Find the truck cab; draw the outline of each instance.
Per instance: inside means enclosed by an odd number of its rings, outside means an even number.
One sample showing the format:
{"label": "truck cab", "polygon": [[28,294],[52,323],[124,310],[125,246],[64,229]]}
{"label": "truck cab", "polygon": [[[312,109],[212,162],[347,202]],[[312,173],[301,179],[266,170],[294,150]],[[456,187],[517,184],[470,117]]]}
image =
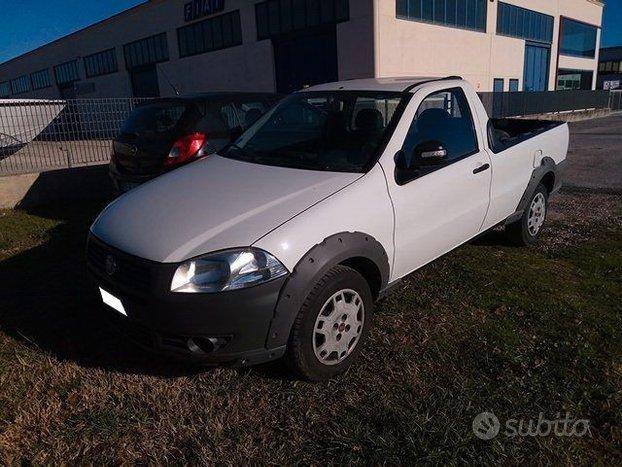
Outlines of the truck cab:
{"label": "truck cab", "polygon": [[568,142],[568,125],[549,121],[490,119],[472,86],[458,77],[442,78],[394,78],[346,81],[320,85],[292,94],[260,118],[234,142],[215,154],[171,172],[126,194],[106,208],[92,226],[88,244],[88,262],[109,312],[123,329],[140,329],[149,349],[214,364],[250,365],[284,357],[293,369],[308,380],[324,380],[345,371],[356,358],[371,324],[374,302],[407,275],[489,229],[502,224],[513,241],[526,245],[536,241],[545,221],[548,199],[561,185]]}

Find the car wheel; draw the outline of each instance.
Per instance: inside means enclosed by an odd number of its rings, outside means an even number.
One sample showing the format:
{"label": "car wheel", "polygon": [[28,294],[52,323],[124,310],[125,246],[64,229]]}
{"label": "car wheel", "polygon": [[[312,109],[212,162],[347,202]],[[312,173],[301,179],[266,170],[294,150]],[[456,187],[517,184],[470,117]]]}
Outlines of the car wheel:
{"label": "car wheel", "polygon": [[539,184],[527,205],[520,220],[506,226],[506,234],[512,243],[520,245],[529,245],[534,243],[541,233],[546,217],[548,205],[548,193],[544,185]]}
{"label": "car wheel", "polygon": [[343,373],[357,358],[370,325],[373,306],[373,300],[370,288],[367,282],[357,271],[345,266],[338,265],[329,270],[315,285],[304,301],[291,331],[286,354],[286,359],[291,368],[304,378],[311,381],[322,381]]}

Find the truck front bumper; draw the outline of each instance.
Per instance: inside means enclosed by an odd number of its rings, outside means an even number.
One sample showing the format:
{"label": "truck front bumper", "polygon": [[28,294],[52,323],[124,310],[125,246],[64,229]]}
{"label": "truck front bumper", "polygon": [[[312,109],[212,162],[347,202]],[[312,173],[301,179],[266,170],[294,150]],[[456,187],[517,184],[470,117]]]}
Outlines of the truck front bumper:
{"label": "truck front bumper", "polygon": [[97,286],[120,301],[123,313],[104,305],[104,311],[118,329],[139,345],[153,352],[209,365],[241,366],[261,363],[277,359],[285,353],[285,347],[266,349],[267,336],[281,288],[287,277],[283,276],[267,283],[245,289],[211,294],[171,293],[169,289],[171,279],[177,265],[153,262],[129,255],[106,244],[91,235],[88,240],[87,255],[88,266]]}

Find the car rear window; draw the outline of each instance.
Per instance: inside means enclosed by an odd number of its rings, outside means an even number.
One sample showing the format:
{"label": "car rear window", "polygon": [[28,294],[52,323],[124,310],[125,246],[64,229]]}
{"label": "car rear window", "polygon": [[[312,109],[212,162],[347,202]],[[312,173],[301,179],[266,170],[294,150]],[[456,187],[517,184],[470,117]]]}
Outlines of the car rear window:
{"label": "car rear window", "polygon": [[158,103],[139,107],[133,111],[123,125],[121,129],[123,133],[134,133],[143,134],[147,133],[164,134],[172,132],[175,129],[194,112],[192,106],[188,105],[172,103],[168,104]]}

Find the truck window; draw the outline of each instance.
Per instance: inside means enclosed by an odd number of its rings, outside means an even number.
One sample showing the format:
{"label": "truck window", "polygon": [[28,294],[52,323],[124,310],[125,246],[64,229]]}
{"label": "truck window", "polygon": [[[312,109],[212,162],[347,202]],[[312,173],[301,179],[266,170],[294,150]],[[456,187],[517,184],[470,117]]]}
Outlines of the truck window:
{"label": "truck window", "polygon": [[356,173],[366,171],[369,163],[373,160],[380,145],[393,132],[391,123],[396,117],[396,109],[405,97],[403,93],[366,91],[311,91],[295,93],[283,100],[247,131],[239,139],[220,155],[261,164],[315,170],[350,172]]}
{"label": "truck window", "polygon": [[478,147],[473,121],[467,99],[462,89],[454,88],[434,93],[428,96],[422,101],[405,139],[403,149],[407,157],[411,155],[418,144],[430,141],[439,141],[447,151],[447,158],[449,162],[457,160],[472,154],[477,151]]}

